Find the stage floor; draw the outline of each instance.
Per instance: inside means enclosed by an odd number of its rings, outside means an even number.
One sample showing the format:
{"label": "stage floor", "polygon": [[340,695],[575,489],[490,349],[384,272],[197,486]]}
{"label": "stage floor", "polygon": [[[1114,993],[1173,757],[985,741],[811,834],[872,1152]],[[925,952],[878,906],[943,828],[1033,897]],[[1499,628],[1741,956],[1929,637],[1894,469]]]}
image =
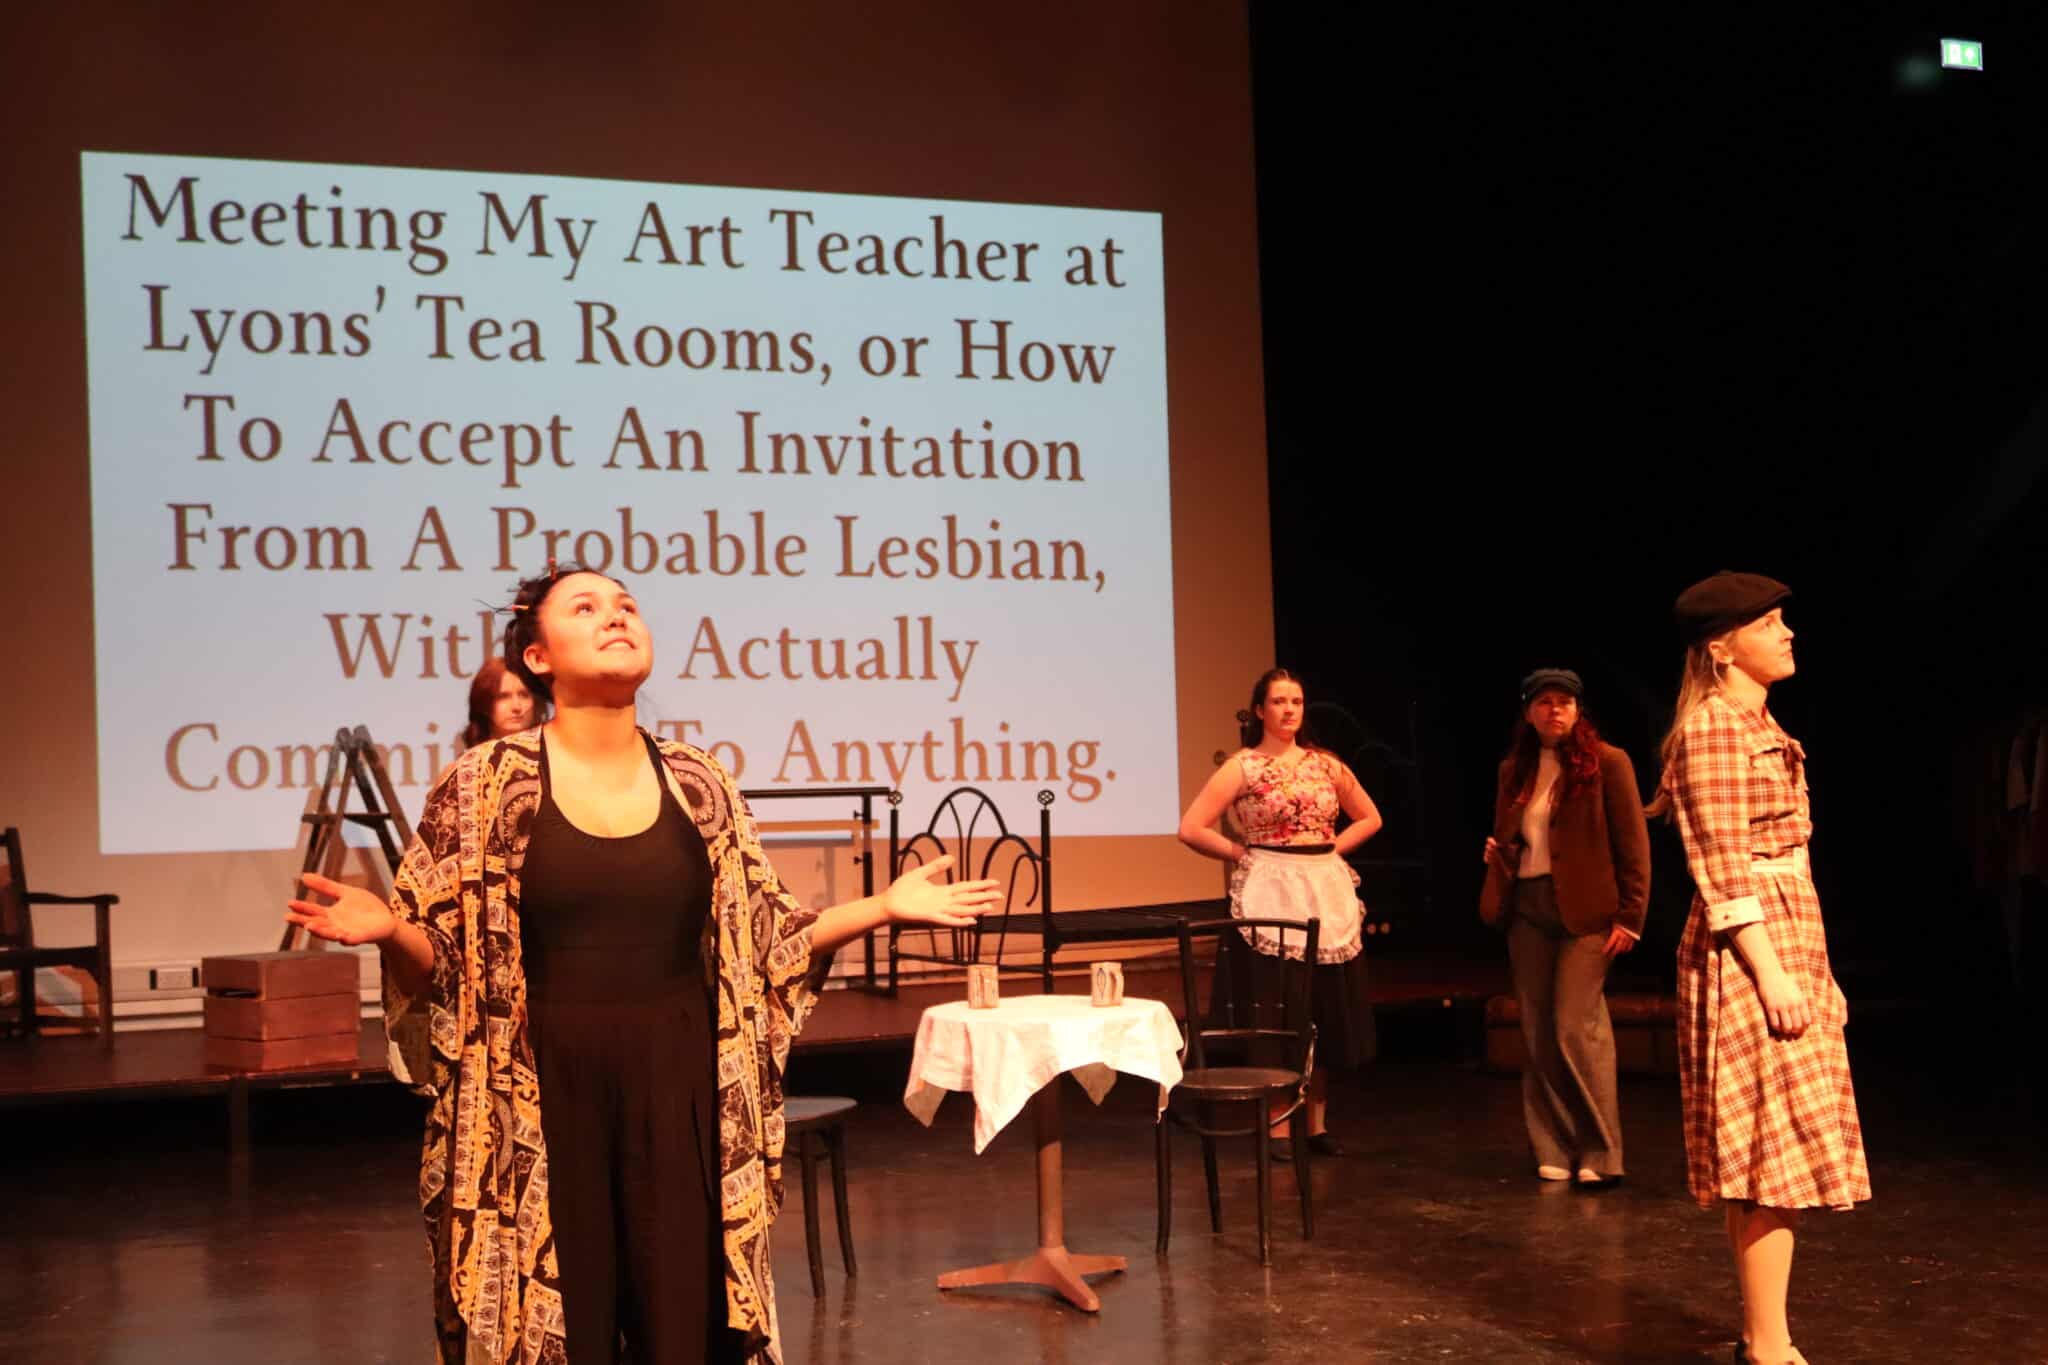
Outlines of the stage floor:
{"label": "stage floor", "polygon": [[[1180,1138],[1171,1256],[1155,1259],[1149,1086],[1125,1077],[1098,1110],[1066,1081],[1068,1242],[1076,1250],[1128,1255],[1131,1269],[1100,1284],[1101,1315],[1086,1315],[1026,1289],[937,1292],[937,1271],[1028,1251],[1033,1232],[1030,1126],[1015,1122],[980,1159],[971,1154],[969,1101],[952,1095],[927,1131],[897,1104],[908,1054],[887,1048],[799,1059],[793,1079],[802,1090],[861,1094],[851,1138],[851,1191],[860,1277],[842,1278],[826,1210],[827,1294],[810,1295],[796,1189],[775,1236],[783,1331],[790,1365],[1129,1361],[1243,1365],[1269,1361],[1666,1362],[1727,1360],[1738,1320],[1721,1222],[1684,1198],[1675,1083],[1662,1077],[1624,1080],[1630,1182],[1608,1195],[1584,1196],[1532,1180],[1519,1131],[1516,1081],[1446,1059],[1385,1062],[1337,1086],[1334,1122],[1351,1153],[1315,1164],[1319,1237],[1301,1242],[1292,1173],[1277,1171],[1274,1266],[1258,1267],[1248,1152],[1225,1162],[1224,1233],[1208,1232],[1196,1147]],[[0,1360],[157,1362],[422,1361],[428,1350],[427,1253],[414,1207],[418,1104],[394,1086],[280,1093],[257,1108],[254,1148],[237,1178],[220,1142],[217,1101],[166,1099],[130,1106],[52,1104],[11,1111],[8,1217],[0,1241]],[[1813,1362],[2048,1361],[2048,1191],[2037,1120],[1981,1082],[1854,1038],[1877,1200],[1856,1213],[1809,1219],[1794,1280],[1794,1336]]]}
{"label": "stage floor", "polygon": [[[285,1089],[391,1083],[381,1019],[362,1020],[355,1061],[280,1071],[233,1073],[211,1069],[205,1064],[203,1034],[197,1027],[153,1030],[117,1028],[109,1047],[89,1034],[60,1033],[34,1039],[0,1038],[0,1107],[88,1101],[152,1100],[180,1096],[225,1096],[231,1108],[248,1106],[251,1095]],[[848,989],[826,990],[794,1046],[797,1052],[862,1050],[912,1039],[925,1008],[962,997],[965,983],[955,975],[906,979],[895,997]],[[1472,1009],[1471,1051],[1479,1049],[1476,1008],[1489,996],[1509,989],[1505,963],[1440,955],[1410,955],[1374,961],[1372,995],[1381,1011],[1447,1008],[1455,1003]],[[1156,954],[1124,960],[1128,994],[1165,1000],[1177,1015],[1183,1013],[1177,955]],[[1054,978],[1057,994],[1087,994],[1090,983],[1086,966],[1064,969]],[[1006,994],[1034,994],[1040,989],[1036,976],[1005,977]],[[1206,994],[1209,968],[1204,964],[1197,989]]]}

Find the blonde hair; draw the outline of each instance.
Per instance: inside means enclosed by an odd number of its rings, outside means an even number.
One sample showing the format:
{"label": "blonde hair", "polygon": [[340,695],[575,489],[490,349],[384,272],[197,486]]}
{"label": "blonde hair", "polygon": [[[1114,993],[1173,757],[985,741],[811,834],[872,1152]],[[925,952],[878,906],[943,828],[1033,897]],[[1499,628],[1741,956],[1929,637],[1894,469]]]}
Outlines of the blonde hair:
{"label": "blonde hair", "polygon": [[1653,799],[1643,810],[1651,818],[1670,818],[1673,808],[1673,794],[1670,783],[1670,776],[1686,723],[1696,709],[1709,698],[1720,691],[1723,665],[1717,664],[1710,647],[1726,636],[1695,642],[1687,649],[1672,720],[1660,747],[1661,768],[1658,787]]}

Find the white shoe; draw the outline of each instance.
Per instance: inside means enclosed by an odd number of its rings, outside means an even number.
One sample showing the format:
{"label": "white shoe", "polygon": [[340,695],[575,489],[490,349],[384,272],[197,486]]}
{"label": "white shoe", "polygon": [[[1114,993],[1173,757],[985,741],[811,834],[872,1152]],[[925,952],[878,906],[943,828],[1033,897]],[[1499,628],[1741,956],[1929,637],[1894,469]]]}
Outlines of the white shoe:
{"label": "white shoe", "polygon": [[1536,1169],[1536,1173],[1539,1179],[1547,1181],[1561,1182],[1570,1180],[1572,1176],[1570,1172],[1564,1168],[1550,1165],[1539,1165]]}

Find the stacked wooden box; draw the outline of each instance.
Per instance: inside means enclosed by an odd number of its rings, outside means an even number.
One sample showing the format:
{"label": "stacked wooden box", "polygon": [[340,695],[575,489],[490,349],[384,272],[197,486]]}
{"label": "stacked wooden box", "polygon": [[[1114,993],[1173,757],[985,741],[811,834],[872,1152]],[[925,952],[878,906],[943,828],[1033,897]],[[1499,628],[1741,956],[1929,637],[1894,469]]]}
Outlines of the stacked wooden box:
{"label": "stacked wooden box", "polygon": [[346,952],[290,951],[203,958],[200,979],[204,989],[205,1061],[210,1068],[244,1071],[258,1071],[355,1061],[359,1054],[360,1000],[357,956]]}
{"label": "stacked wooden box", "polygon": [[[1670,1074],[1677,1070],[1675,1029],[1676,1005],[1675,997],[1629,992],[1608,994],[1607,1001],[1615,1042],[1617,1071],[1626,1074]],[[1527,1058],[1520,1027],[1521,1015],[1518,1001],[1512,995],[1493,996],[1486,1007],[1486,1052],[1488,1065],[1498,1071],[1519,1072]]]}

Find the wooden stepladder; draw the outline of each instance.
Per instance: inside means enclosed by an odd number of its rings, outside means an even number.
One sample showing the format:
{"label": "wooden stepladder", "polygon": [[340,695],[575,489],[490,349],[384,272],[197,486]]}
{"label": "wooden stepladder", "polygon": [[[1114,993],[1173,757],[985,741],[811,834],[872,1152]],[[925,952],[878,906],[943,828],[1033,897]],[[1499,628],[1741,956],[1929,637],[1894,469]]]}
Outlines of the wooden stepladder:
{"label": "wooden stepladder", "polygon": [[[347,851],[342,829],[349,823],[373,830],[377,838],[390,873],[395,877],[404,849],[412,837],[382,756],[365,726],[338,729],[327,759],[323,780],[309,809],[300,818],[308,832],[301,871],[339,877]],[[278,951],[289,951],[299,946],[303,930],[287,923]],[[361,810],[347,810],[351,788],[360,796]],[[309,941],[307,947],[321,947],[326,945]]]}

